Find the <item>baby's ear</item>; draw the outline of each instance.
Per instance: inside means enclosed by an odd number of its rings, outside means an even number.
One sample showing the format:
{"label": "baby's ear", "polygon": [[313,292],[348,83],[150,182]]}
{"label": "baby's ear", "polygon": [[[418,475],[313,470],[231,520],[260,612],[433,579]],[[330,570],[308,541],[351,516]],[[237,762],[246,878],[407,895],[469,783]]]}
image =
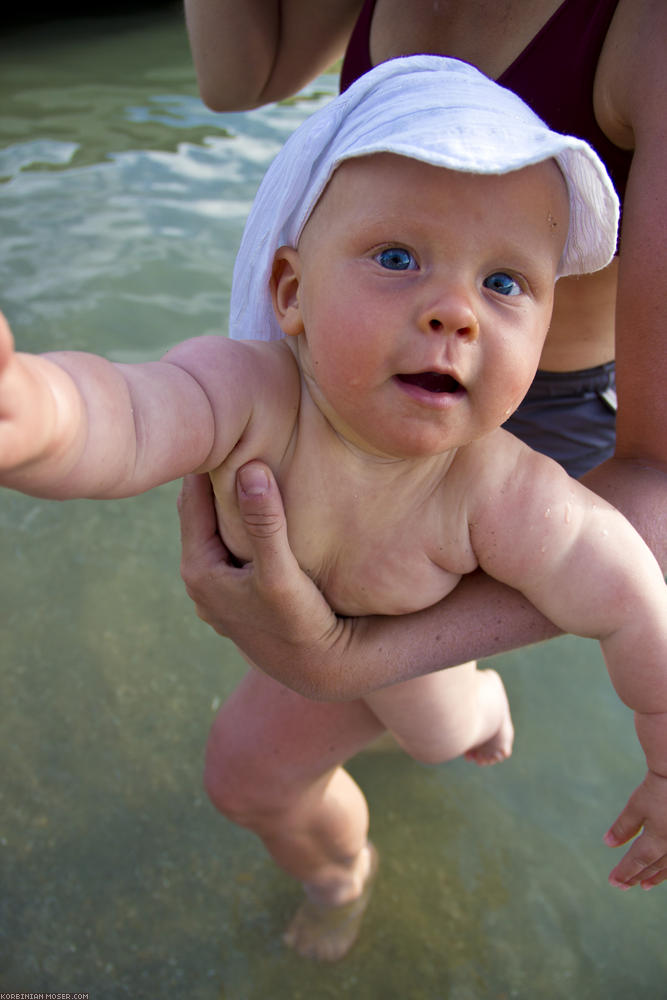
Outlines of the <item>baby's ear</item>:
{"label": "baby's ear", "polygon": [[275,315],[282,330],[288,336],[296,336],[304,332],[298,295],[299,287],[300,264],[298,251],[292,247],[282,246],[275,253],[270,281],[270,288]]}

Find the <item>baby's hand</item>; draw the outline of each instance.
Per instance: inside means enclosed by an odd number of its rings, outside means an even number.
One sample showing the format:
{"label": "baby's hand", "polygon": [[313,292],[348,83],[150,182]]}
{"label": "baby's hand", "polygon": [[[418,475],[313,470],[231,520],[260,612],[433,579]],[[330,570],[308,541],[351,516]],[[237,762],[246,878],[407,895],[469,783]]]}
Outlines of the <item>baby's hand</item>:
{"label": "baby's hand", "polygon": [[603,839],[608,846],[616,847],[626,843],[642,831],[620,862],[611,872],[609,878],[610,884],[625,890],[637,884],[647,890],[656,886],[667,879],[667,778],[649,771],[643,782],[634,792],[623,810]]}
{"label": "baby's hand", "polygon": [[3,314],[0,312],[0,378],[1,378],[5,368],[14,351],[14,341],[8,324]]}
{"label": "baby's hand", "polygon": [[0,468],[4,470],[16,464],[12,458],[13,447],[12,442],[15,432],[15,384],[16,380],[14,371],[16,359],[14,349],[14,341],[8,324],[4,316],[0,312]]}
{"label": "baby's hand", "polygon": [[0,312],[0,475],[5,485],[15,485],[10,474],[43,454],[53,437],[53,429],[56,423],[56,403],[46,373],[48,363],[39,358],[28,355],[19,355],[15,352],[12,334],[4,317]]}

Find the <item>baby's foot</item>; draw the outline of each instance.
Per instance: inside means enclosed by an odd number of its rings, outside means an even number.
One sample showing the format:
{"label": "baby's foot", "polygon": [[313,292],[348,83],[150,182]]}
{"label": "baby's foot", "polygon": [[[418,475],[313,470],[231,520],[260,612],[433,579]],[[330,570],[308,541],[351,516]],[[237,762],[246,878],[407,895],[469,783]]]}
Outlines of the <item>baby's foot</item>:
{"label": "baby's foot", "polygon": [[342,905],[332,906],[306,899],[298,909],[283,937],[286,944],[302,956],[325,961],[336,961],[343,957],[350,949],[358,937],[363,916],[370,900],[374,881],[378,867],[378,855],[374,845],[368,844],[368,872],[360,896]]}
{"label": "baby's foot", "polygon": [[477,746],[472,748],[464,754],[465,759],[472,761],[481,766],[494,764],[506,759],[511,755],[514,737],[514,728],[512,722],[510,708],[503,682],[495,670],[480,671],[480,679],[484,681],[485,687],[483,692],[480,696],[481,709],[489,713],[490,718],[497,718],[498,722],[497,729],[490,738]]}

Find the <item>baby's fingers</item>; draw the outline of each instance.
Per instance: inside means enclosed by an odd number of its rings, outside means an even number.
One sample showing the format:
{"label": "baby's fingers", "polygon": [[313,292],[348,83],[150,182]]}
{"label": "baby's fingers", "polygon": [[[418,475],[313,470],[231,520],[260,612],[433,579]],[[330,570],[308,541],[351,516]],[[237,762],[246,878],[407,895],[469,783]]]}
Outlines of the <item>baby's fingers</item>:
{"label": "baby's fingers", "polygon": [[660,884],[667,879],[667,864],[665,864],[661,870],[652,876],[641,880],[640,884],[643,889],[648,890]]}
{"label": "baby's fingers", "polygon": [[610,872],[609,883],[624,890],[638,884],[647,889],[659,884],[667,878],[667,803],[665,794],[667,783],[664,778],[649,772],[640,786],[634,791],[625,807],[604,837],[605,844],[614,848],[636,838],[620,863]]}

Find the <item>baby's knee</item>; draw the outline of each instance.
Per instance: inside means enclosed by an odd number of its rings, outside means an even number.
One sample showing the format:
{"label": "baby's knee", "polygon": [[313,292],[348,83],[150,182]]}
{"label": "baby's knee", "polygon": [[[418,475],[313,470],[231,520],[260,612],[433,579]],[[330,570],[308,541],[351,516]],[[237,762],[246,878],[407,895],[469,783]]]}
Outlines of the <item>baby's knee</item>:
{"label": "baby's knee", "polygon": [[253,818],[259,810],[261,794],[261,776],[256,774],[250,753],[245,760],[242,755],[220,752],[220,748],[216,747],[213,752],[207,747],[203,779],[206,792],[210,800],[217,810],[233,822],[243,826],[253,826]]}
{"label": "baby's knee", "polygon": [[479,719],[476,713],[470,712],[457,718],[443,713],[443,719],[432,720],[432,724],[418,733],[413,732],[405,739],[397,738],[404,751],[420,764],[435,765],[446,763],[463,755],[474,743],[480,728]]}
{"label": "baby's knee", "polygon": [[462,744],[460,740],[437,739],[433,741],[422,741],[418,742],[412,741],[409,745],[405,745],[403,748],[407,754],[419,763],[426,765],[436,765],[445,763],[461,755],[462,751],[460,747]]}
{"label": "baby's knee", "polygon": [[285,808],[278,790],[280,783],[265,761],[258,760],[256,752],[250,747],[230,745],[212,737],[207,746],[203,779],[205,790],[211,802],[220,813],[236,824],[258,832],[272,823],[272,819]]}

